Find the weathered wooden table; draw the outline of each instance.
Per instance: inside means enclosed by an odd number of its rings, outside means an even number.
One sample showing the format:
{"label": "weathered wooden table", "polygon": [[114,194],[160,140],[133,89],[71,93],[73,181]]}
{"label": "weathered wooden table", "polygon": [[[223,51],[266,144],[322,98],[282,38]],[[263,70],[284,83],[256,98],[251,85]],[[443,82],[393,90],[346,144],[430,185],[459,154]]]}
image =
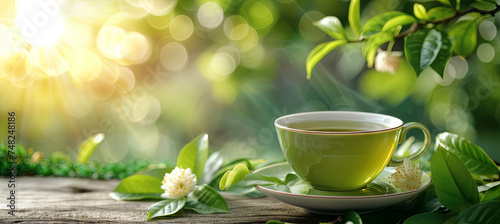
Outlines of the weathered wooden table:
{"label": "weathered wooden table", "polygon": [[[9,208],[5,205],[9,203],[10,191],[7,184],[9,179],[2,177],[0,181],[0,222],[5,223],[64,223],[69,222],[92,223],[143,223],[147,215],[147,209],[154,201],[117,201],[112,199],[109,194],[119,182],[119,180],[111,180],[107,181],[87,179],[59,177],[17,177],[15,189],[16,217],[8,214]],[[300,208],[288,205],[266,197],[258,199],[228,195],[224,195],[231,213],[217,214],[200,214],[187,212],[173,218],[152,220],[151,222],[186,223],[264,223],[270,220],[277,220],[298,223],[315,223],[335,220],[338,216],[327,216],[312,214]]]}

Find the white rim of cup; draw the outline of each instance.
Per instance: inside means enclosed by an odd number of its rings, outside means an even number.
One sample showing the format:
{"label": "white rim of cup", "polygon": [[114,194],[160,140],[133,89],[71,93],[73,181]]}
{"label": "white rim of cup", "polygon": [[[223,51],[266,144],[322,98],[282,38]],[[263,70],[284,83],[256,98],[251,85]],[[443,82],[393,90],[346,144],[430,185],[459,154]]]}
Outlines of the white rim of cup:
{"label": "white rim of cup", "polygon": [[[336,135],[345,135],[360,134],[375,133],[386,132],[398,129],[402,127],[404,123],[398,118],[389,115],[374,113],[367,112],[349,111],[316,111],[314,112],[308,112],[296,113],[287,115],[277,118],[274,122],[275,127],[278,128],[294,132],[315,134]],[[285,126],[288,124],[285,120],[295,117],[327,114],[334,115],[346,114],[348,113],[357,116],[367,116],[383,118],[392,120],[397,124],[388,128],[376,130],[364,131],[342,132],[334,132],[316,131],[304,130],[292,128]],[[346,119],[338,119],[341,120],[348,120]],[[313,118],[308,120],[314,120]],[[359,121],[360,119],[355,120]]]}

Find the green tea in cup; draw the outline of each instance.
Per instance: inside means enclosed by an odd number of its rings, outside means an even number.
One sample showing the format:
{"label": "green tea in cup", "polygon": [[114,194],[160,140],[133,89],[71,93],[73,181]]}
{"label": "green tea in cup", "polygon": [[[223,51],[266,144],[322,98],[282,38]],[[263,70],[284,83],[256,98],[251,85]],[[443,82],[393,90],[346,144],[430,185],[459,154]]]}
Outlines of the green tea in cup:
{"label": "green tea in cup", "polygon": [[419,123],[413,122],[404,124],[400,119],[386,115],[373,113],[341,111],[326,111],[324,112],[310,112],[287,115],[279,118],[275,121],[275,125],[280,145],[285,157],[292,168],[298,175],[316,189],[336,191],[345,191],[361,189],[373,180],[387,166],[394,166],[402,164],[402,160],[394,160],[392,156],[398,144],[405,141],[406,132],[413,128],[421,129],[425,137],[424,143],[420,149],[409,156],[412,162],[424,154],[430,144],[430,134],[426,127]]}

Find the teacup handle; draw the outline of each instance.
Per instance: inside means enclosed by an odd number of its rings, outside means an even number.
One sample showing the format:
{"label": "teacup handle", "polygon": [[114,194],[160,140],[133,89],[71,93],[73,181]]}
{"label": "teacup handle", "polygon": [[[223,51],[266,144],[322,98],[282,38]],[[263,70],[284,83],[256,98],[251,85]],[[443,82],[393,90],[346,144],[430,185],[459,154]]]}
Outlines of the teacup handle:
{"label": "teacup handle", "polygon": [[[417,128],[423,131],[425,139],[423,144],[421,148],[416,152],[409,156],[409,158],[412,162],[416,160],[422,156],[427,150],[430,145],[431,141],[431,136],[429,130],[423,125],[419,123],[415,122],[410,122],[403,125],[402,129],[400,134],[399,143],[403,143],[406,139],[406,135],[408,131],[414,128]],[[397,159],[391,158],[390,162],[389,162],[388,166],[398,166],[402,165],[404,160],[402,159]]]}

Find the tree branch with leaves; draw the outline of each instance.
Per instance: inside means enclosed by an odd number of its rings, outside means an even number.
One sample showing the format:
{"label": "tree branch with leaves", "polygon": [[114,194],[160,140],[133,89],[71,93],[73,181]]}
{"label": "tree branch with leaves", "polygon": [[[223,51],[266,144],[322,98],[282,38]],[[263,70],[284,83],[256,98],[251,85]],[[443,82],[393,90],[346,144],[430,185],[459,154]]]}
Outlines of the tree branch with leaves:
{"label": "tree branch with leaves", "polygon": [[[374,66],[376,70],[383,72],[394,73],[398,68],[402,56],[401,52],[392,52],[392,47],[396,41],[404,40],[404,57],[411,65],[418,76],[426,68],[430,67],[442,77],[447,63],[453,54],[465,57],[469,56],[475,51],[477,42],[478,22],[482,20],[493,16],[500,11],[500,5],[493,0],[474,1],[470,0],[438,0],[442,5],[427,10],[422,4],[414,3],[412,15],[397,11],[391,11],[372,17],[362,27],[360,17],[360,0],[352,0],[349,7],[348,17],[349,25],[356,37],[349,39],[340,20],[334,16],[328,16],[314,23],[317,27],[335,40],[319,44],[309,54],[306,60],[307,79],[310,79],[314,66],[331,51],[338,47],[347,44],[363,42],[362,53],[366,60],[368,69]],[[386,51],[382,51],[380,47],[388,42]]]}

